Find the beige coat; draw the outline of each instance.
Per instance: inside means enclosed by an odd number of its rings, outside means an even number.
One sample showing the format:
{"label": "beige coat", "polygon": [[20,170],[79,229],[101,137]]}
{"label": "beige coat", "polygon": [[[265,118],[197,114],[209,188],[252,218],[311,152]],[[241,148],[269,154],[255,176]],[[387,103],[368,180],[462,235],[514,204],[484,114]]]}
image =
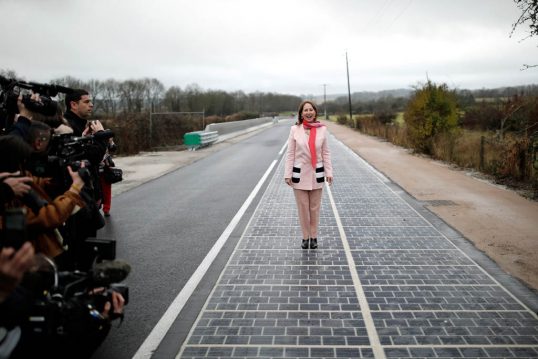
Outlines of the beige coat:
{"label": "beige coat", "polygon": [[308,142],[308,138],[302,125],[293,125],[291,128],[288,143],[286,158],[284,178],[292,178],[292,185],[294,189],[309,190],[322,188],[326,177],[333,177],[332,166],[329,147],[328,146],[328,135],[327,128],[324,126],[317,128],[316,141],[315,143],[317,160],[316,171],[312,168],[310,151]]}

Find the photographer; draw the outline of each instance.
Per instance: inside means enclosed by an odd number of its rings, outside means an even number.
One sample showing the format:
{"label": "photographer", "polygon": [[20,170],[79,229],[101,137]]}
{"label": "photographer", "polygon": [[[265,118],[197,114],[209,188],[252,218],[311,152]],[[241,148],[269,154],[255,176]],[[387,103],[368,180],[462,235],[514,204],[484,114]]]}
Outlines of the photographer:
{"label": "photographer", "polygon": [[[41,252],[53,259],[62,252],[63,240],[58,231],[59,227],[80,207],[84,207],[84,203],[79,194],[85,183],[78,173],[73,171],[68,167],[69,174],[73,182],[71,186],[66,192],[52,200],[47,194],[43,187],[47,182],[42,179],[34,178],[26,183],[31,189],[32,196],[24,196],[20,198],[14,198],[5,204],[9,207],[17,207],[22,206],[27,208],[27,219],[29,239],[34,245],[37,252]],[[0,172],[13,172],[20,171],[24,173],[23,166],[29,159],[33,149],[19,137],[7,135],[0,137],[0,153],[11,153],[10,157],[4,156],[0,158]]]}
{"label": "photographer", "polygon": [[[93,105],[88,92],[81,89],[79,89],[67,94],[66,93],[65,102],[67,110],[64,115],[64,117],[67,121],[69,126],[73,129],[73,134],[76,136],[84,136],[97,133],[104,130],[103,126],[99,120],[88,121],[88,119],[92,113]],[[108,140],[96,140],[94,145],[87,149],[86,152],[87,158],[92,165],[96,166],[100,163],[104,156],[107,148]]]}
{"label": "photographer", "polygon": [[[128,287],[120,285],[130,271],[130,266],[104,251],[97,250],[93,241],[88,254],[91,262],[80,271],[58,271],[57,263],[77,245],[71,241],[68,249],[59,230],[69,227],[79,236],[67,236],[71,240],[80,240],[80,250],[84,249],[88,231],[82,232],[81,227],[97,228],[93,223],[86,224],[88,204],[95,204],[92,179],[86,167],[95,161],[96,167],[101,160],[108,141],[107,130],[103,136],[74,137],[91,134],[89,130],[58,137],[60,151],[49,157],[51,145],[51,129],[43,121],[43,116],[62,115],[52,98],[57,92],[70,93],[71,89],[53,85],[44,85],[5,79],[0,76],[0,112],[11,119],[10,135],[0,137],[0,241],[0,358],[9,357],[15,343],[19,342],[11,358],[45,357],[80,358],[89,357],[107,335],[112,320],[121,317],[128,297]],[[44,159],[42,176],[34,177],[34,167],[28,167],[30,160]],[[69,112],[84,113],[75,98]],[[91,132],[100,133],[103,129],[99,122],[90,126]],[[33,95],[21,95],[20,88],[35,91]],[[87,107],[86,116],[91,113],[91,103],[87,97]],[[51,169],[55,182],[45,178]],[[52,191],[48,188],[51,184],[61,186]],[[98,184],[96,171],[93,182]]]}
{"label": "photographer", "polygon": [[[33,246],[29,243],[25,243],[18,252],[12,248],[4,248],[0,247],[0,326],[5,326],[11,316],[11,307],[6,304],[20,282],[24,274],[31,264],[34,252]],[[0,175],[0,215],[4,216],[4,204],[12,200],[17,196],[19,197],[25,195],[32,188],[26,183],[32,180],[30,177],[12,177],[21,174],[18,172],[11,173],[3,171]]]}
{"label": "photographer", "polygon": [[[87,159],[87,177],[85,178],[86,186],[77,186],[80,195],[84,200],[83,210],[71,220],[67,224],[62,233],[67,240],[74,244],[79,243],[90,237],[95,237],[96,231],[104,225],[104,220],[99,213],[99,207],[102,201],[102,195],[99,178],[99,165],[105,153],[109,138],[99,122],[88,122],[79,116],[87,117],[91,114],[92,104],[85,90],[72,90],[66,96],[66,102],[70,109],[66,114],[65,123],[72,126],[72,134],[60,140],[60,145],[69,143],[76,145],[72,148],[65,148],[70,155],[65,159],[60,154],[59,162],[52,164],[48,161],[51,136],[51,129],[44,123],[32,118],[43,119],[45,114],[32,112],[28,108],[39,108],[39,104],[42,99],[37,93],[23,101],[23,96],[19,95],[17,101],[18,114],[15,121],[9,132],[26,140],[34,149],[29,165],[34,175],[41,177],[53,177],[50,183],[46,181],[39,181],[40,185],[47,185],[46,189],[49,196],[54,198],[68,190],[71,183],[71,179],[67,172],[67,165],[76,160],[82,162]],[[55,117],[59,117],[61,113],[56,105],[55,109]],[[63,262],[73,262],[74,252],[78,251],[74,247],[73,256]],[[88,141],[81,141],[82,136],[87,136]],[[86,129],[81,130],[81,126],[87,125]],[[59,153],[53,153],[58,157]]]}
{"label": "photographer", "polygon": [[[33,247],[30,243],[26,243],[18,250],[0,246],[0,334],[0,357],[8,357],[20,339],[21,334],[21,330],[19,326],[23,321],[31,305],[31,297],[24,289],[19,287],[19,285],[24,275],[33,263],[34,253]],[[31,177],[13,177],[20,175],[20,172],[0,172],[0,216],[4,216],[4,204],[11,201],[17,196],[24,196],[31,188],[26,182],[31,181]],[[0,231],[0,238],[4,234]]]}
{"label": "photographer", "polygon": [[93,143],[85,148],[85,154],[91,165],[89,169],[92,177],[93,197],[98,207],[103,203],[103,194],[99,178],[99,166],[106,153],[108,144],[108,138],[103,138],[97,134],[105,130],[100,121],[96,120],[89,121],[88,118],[92,115],[93,104],[87,91],[82,89],[76,89],[66,95],[65,102],[67,110],[63,116],[67,121],[68,125],[72,128],[74,136],[82,136],[95,135]]}
{"label": "photographer", "polygon": [[[14,115],[14,123],[8,129],[8,134],[18,136],[22,138],[27,141],[29,140],[29,129],[32,123],[32,119],[34,116],[33,112],[27,109],[23,102],[23,96],[19,95],[17,99],[17,103],[18,113]],[[30,100],[36,103],[40,103],[41,99],[38,93],[33,93],[30,98]]]}
{"label": "photographer", "polygon": [[[21,207],[25,209],[26,227],[28,240],[19,251],[6,247],[0,249],[0,326],[5,336],[5,346],[0,344],[0,354],[10,353],[15,343],[21,341],[13,353],[13,358],[26,358],[53,354],[61,358],[82,357],[89,356],[105,338],[110,328],[110,320],[122,315],[125,302],[124,298],[119,292],[111,291],[104,298],[105,288],[99,288],[103,285],[89,281],[82,294],[71,294],[65,297],[65,307],[57,307],[46,298],[40,299],[49,289],[50,284],[39,275],[32,275],[19,286],[22,276],[31,264],[34,250],[43,258],[43,254],[52,257],[56,256],[63,250],[57,228],[70,217],[77,207],[84,205],[78,193],[84,184],[78,173],[67,167],[73,183],[66,193],[51,200],[37,183],[43,180],[29,177],[14,178],[10,176],[25,173],[21,169],[29,157],[32,150],[19,136],[0,136],[0,153],[9,153],[11,156],[0,156],[0,173],[3,197],[0,208],[2,237],[7,233],[4,227],[5,208]],[[36,308],[36,301],[47,309],[44,315],[47,325],[51,325],[50,332],[35,332],[35,324],[28,320],[30,311]],[[70,329],[67,335],[56,335],[53,329],[56,324]],[[30,201],[27,197],[32,191],[34,199]],[[111,273],[118,269],[112,265]],[[88,310],[90,302],[94,309]],[[2,245],[8,243],[3,239]]]}

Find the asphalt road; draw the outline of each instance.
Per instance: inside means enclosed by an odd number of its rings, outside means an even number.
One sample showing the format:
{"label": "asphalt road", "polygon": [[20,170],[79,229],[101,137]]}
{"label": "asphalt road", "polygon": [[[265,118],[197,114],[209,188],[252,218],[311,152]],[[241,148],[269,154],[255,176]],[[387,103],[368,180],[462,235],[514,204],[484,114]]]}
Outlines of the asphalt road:
{"label": "asphalt road", "polygon": [[[237,212],[278,153],[287,138],[289,127],[288,123],[275,126],[187,166],[114,197],[114,213],[107,225],[98,235],[102,238],[114,238],[117,242],[117,257],[128,261],[133,269],[127,281],[130,291],[130,302],[126,310],[124,323],[118,328],[113,328],[108,337],[92,358],[131,358],[146,338]],[[235,243],[231,239],[221,251],[225,255]],[[205,282],[203,286],[210,287],[210,283]],[[250,207],[256,207],[255,201]],[[230,237],[237,239],[237,235]]]}

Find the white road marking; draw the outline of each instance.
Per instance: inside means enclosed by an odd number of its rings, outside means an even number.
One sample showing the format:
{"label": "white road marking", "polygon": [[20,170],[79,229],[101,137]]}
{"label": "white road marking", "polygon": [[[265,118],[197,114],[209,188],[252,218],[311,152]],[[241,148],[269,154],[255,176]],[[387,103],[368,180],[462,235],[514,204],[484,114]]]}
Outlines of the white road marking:
{"label": "white road marking", "polygon": [[219,238],[174,300],[156,325],[132,358],[137,359],[141,359],[150,358],[159,345],[192,294],[202,279],[213,262],[257,194],[278,160],[274,160],[264,174],[255,187]]}
{"label": "white road marking", "polygon": [[287,146],[287,142],[285,142],[282,147],[278,154],[278,156],[281,156],[282,155],[284,151]]}
{"label": "white road marking", "polygon": [[339,215],[336,206],[332,193],[329,186],[324,186],[326,187],[338,228],[351,274],[351,276],[359,303],[360,308],[364,321],[368,336],[374,355],[375,359],[386,359],[385,354],[379,339],[378,335],[364,291],[359,277],[357,272],[356,267],[346,235]]}

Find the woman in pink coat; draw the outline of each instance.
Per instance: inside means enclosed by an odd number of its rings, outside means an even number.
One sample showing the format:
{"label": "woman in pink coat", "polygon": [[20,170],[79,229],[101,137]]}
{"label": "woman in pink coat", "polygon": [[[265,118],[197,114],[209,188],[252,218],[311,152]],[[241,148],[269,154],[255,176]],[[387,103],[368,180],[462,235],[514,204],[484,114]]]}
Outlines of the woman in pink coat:
{"label": "woman in pink coat", "polygon": [[332,167],[328,142],[328,133],[326,127],[317,120],[317,108],[312,101],[303,101],[298,110],[298,122],[291,127],[288,143],[284,178],[286,183],[293,188],[297,204],[300,223],[303,235],[301,248],[305,249],[309,247],[313,249],[317,248],[317,236],[323,184],[324,186],[325,179],[330,186],[333,181]]}

